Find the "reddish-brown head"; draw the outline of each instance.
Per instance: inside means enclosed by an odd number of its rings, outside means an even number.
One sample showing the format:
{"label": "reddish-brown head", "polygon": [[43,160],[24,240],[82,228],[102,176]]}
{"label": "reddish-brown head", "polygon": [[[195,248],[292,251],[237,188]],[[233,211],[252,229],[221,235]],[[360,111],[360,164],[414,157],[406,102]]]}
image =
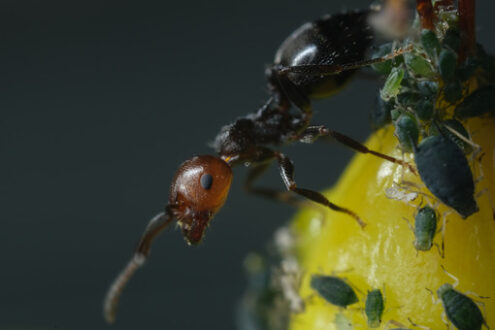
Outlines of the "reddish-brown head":
{"label": "reddish-brown head", "polygon": [[210,221],[215,214],[223,205],[228,194],[232,179],[232,172],[231,168],[225,161],[218,157],[207,155],[203,155],[194,157],[184,162],[179,168],[172,183],[170,194],[169,203],[182,229],[186,241],[190,244],[198,244],[202,239],[204,232]]}

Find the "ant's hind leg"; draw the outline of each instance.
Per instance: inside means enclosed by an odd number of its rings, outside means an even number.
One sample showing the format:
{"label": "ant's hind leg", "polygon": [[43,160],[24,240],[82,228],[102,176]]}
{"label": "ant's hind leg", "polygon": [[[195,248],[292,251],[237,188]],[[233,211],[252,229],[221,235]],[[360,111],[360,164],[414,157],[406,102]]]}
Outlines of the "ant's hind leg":
{"label": "ant's hind leg", "polygon": [[409,169],[412,173],[417,174],[416,168],[412,165],[402,160],[381,153],[373,150],[368,149],[366,146],[351,138],[341,133],[334,131],[330,130],[324,126],[310,126],[303,131],[300,135],[294,137],[294,140],[298,140],[304,143],[312,143],[319,138],[324,137],[330,137],[334,139],[338,142],[358,152],[363,153],[368,153],[391,162],[405,166]]}
{"label": "ant's hind leg", "polygon": [[335,75],[341,73],[345,71],[353,70],[390,60],[402,54],[410,51],[413,47],[406,47],[408,48],[400,49],[396,50],[390,54],[383,57],[371,59],[349,63],[339,64],[319,64],[297,65],[293,66],[281,67],[277,68],[278,74],[282,76],[292,73],[296,73],[308,75],[319,76],[324,76]]}
{"label": "ant's hind leg", "polygon": [[107,322],[112,323],[115,321],[119,299],[125,286],[137,269],[141,267],[145,262],[151,250],[151,244],[154,238],[174,220],[172,213],[168,206],[164,212],[160,213],[150,220],[143,234],[136,250],[130,261],[128,263],[113,282],[110,287],[104,299],[103,311],[104,317]]}
{"label": "ant's hind leg", "polygon": [[325,196],[318,192],[302,188],[298,188],[294,179],[294,167],[292,161],[283,154],[276,151],[274,154],[278,161],[279,165],[280,174],[284,183],[288,190],[292,191],[312,201],[327,207],[334,211],[345,213],[349,215],[355,219],[361,227],[365,227],[366,223],[361,220],[359,216],[350,210],[336,205],[329,201]]}

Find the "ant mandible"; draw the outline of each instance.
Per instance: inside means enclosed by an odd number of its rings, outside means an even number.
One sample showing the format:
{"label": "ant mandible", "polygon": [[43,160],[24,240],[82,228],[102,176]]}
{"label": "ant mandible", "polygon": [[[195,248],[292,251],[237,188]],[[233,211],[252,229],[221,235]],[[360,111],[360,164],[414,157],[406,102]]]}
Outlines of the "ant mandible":
{"label": "ant mandible", "polygon": [[219,156],[201,155],[185,161],[178,169],[172,182],[168,204],[163,212],[154,217],[147,226],[132,258],[110,287],[104,302],[104,317],[109,322],[114,322],[119,297],[125,285],[133,274],[147,259],[153,239],[165,228],[175,220],[180,227],[188,244],[196,245],[200,242],[210,221],[225,202],[231,183],[233,166],[246,163],[253,164],[244,185],[248,191],[272,198],[282,200],[283,193],[275,190],[253,187],[253,183],[275,159],[278,163],[280,174],[287,190],[336,211],[351,215],[363,228],[365,224],[353,211],[334,204],[319,192],[298,187],[294,179],[294,167],[292,161],[281,152],[270,149],[266,145],[282,145],[297,141],[311,143],[319,138],[330,137],[361,153],[369,153],[395,163],[408,166],[414,173],[414,168],[405,162],[369,149],[357,141],[324,126],[311,126],[311,99],[327,97],[336,92],[349,81],[356,69],[393,58],[402,52],[401,50],[382,58],[365,60],[365,56],[372,43],[373,32],[366,20],[374,10],[368,9],[323,17],[313,22],[306,23],[293,32],[281,45],[276,53],[274,63],[266,71],[270,96],[267,102],[255,113],[249,114],[222,128],[213,144]]}

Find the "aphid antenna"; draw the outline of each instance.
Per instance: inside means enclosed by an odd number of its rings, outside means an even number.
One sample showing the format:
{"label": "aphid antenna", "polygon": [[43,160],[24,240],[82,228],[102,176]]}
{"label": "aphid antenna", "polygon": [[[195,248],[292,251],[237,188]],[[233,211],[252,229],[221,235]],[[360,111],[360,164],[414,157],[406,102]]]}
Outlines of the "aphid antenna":
{"label": "aphid antenna", "polygon": [[449,277],[454,280],[454,284],[452,284],[452,287],[455,288],[457,287],[459,283],[459,279],[452,274],[447,271],[446,270],[443,265],[440,265],[440,266],[445,274]]}

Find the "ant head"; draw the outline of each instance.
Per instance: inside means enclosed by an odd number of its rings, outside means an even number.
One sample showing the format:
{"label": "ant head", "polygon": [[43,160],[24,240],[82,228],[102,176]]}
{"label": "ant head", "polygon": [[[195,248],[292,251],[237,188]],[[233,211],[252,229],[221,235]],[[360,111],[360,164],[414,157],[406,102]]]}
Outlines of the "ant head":
{"label": "ant head", "polygon": [[184,162],[177,171],[171,186],[169,202],[182,229],[184,237],[189,244],[198,244],[202,239],[204,232],[210,221],[215,214],[222,206],[226,200],[232,179],[232,172],[231,168],[225,161],[218,157],[207,155],[203,155],[194,157]]}

